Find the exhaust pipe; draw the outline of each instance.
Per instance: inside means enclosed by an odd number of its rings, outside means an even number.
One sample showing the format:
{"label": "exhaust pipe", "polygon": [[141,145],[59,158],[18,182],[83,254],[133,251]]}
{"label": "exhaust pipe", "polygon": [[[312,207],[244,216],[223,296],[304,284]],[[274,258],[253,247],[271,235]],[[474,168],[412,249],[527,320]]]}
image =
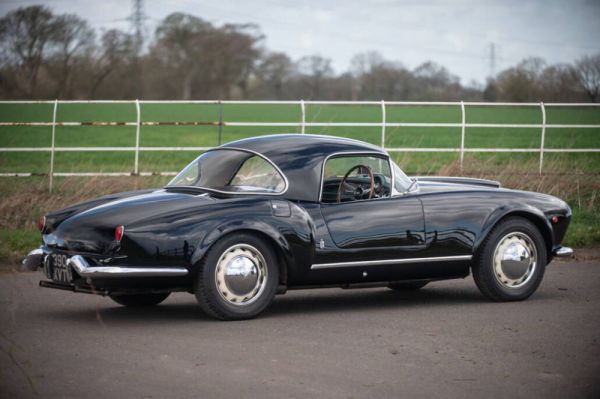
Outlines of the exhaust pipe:
{"label": "exhaust pipe", "polygon": [[43,264],[44,258],[46,255],[40,247],[29,252],[29,254],[23,259],[21,269],[29,271],[35,271],[44,265]]}

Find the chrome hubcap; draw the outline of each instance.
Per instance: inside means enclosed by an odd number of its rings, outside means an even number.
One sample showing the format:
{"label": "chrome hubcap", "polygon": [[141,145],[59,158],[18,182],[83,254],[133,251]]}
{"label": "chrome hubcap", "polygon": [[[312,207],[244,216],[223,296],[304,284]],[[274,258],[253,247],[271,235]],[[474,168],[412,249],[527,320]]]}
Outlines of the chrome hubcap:
{"label": "chrome hubcap", "polygon": [[267,271],[265,259],[257,249],[247,244],[237,244],[227,249],[221,256],[217,264],[215,272],[215,282],[220,296],[226,301],[231,304],[241,306],[247,305],[253,302],[260,296],[266,285]]}
{"label": "chrome hubcap", "polygon": [[530,280],[537,265],[537,249],[531,238],[526,234],[519,232],[512,232],[503,237],[498,244],[494,253],[494,270],[497,281],[507,288],[518,288],[523,286]]}

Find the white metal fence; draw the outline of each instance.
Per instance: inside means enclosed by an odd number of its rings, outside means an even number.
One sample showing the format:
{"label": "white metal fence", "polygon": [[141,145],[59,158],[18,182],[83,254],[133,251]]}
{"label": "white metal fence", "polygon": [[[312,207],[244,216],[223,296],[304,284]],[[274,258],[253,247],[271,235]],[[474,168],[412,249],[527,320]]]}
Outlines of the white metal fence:
{"label": "white metal fence", "polygon": [[[0,104],[53,104],[52,122],[0,122],[0,126],[47,126],[52,128],[51,147],[0,147],[0,152],[50,152],[50,160],[48,176],[51,189],[54,176],[88,176],[173,175],[175,172],[139,172],[139,152],[156,151],[205,151],[211,147],[140,147],[140,131],[142,126],[190,126],[213,125],[218,127],[220,139],[222,126],[253,127],[285,127],[299,129],[303,135],[306,127],[381,127],[381,147],[390,152],[447,152],[459,153],[461,170],[464,162],[464,154],[468,152],[505,153],[539,153],[539,172],[542,172],[545,153],[600,153],[600,146],[593,148],[545,148],[546,129],[600,129],[600,124],[549,124],[546,120],[546,109],[550,107],[596,107],[600,113],[600,104],[584,103],[494,103],[472,102],[409,102],[387,101],[224,101],[217,100],[179,101],[101,100],[93,101],[0,101]],[[56,147],[56,126],[118,126],[136,126],[135,147]],[[98,151],[102,152],[125,151],[135,152],[133,172],[77,172],[67,173],[54,171],[55,152],[83,152]],[[386,128],[393,127],[461,128],[460,144],[456,147],[425,148],[397,147],[386,147]],[[540,148],[465,148],[465,136],[467,128],[515,128],[538,129],[540,133]],[[136,122],[85,122],[79,121],[57,122],[57,111],[59,104],[135,104],[136,114]],[[296,122],[228,122],[223,120],[222,106],[225,104],[299,105],[300,109],[300,120]],[[218,121],[198,121],[186,122],[176,121],[164,122],[142,121],[140,104],[215,104],[219,106]],[[306,122],[306,105],[364,105],[379,106],[381,110],[381,122]],[[461,123],[388,122],[386,118],[386,106],[442,106],[459,107],[461,114]],[[542,115],[539,123],[467,123],[465,106],[492,107],[538,107]],[[35,173],[24,171],[0,173],[0,177],[15,176],[31,176]]]}

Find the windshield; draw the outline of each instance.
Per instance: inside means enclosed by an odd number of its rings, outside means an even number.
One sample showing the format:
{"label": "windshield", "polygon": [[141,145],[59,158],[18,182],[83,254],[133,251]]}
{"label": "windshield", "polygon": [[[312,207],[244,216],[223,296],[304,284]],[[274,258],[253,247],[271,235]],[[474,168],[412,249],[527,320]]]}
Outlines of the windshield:
{"label": "windshield", "polygon": [[271,163],[264,158],[254,153],[236,149],[217,149],[204,153],[184,168],[166,187],[195,187],[214,191],[232,193],[258,193],[279,194],[286,190],[286,182],[279,170]]}
{"label": "windshield", "polygon": [[394,161],[391,161],[394,173],[394,182],[393,186],[394,190],[394,194],[400,194],[405,193],[410,189],[414,189],[415,185],[413,185],[413,180],[408,177],[400,168]]}

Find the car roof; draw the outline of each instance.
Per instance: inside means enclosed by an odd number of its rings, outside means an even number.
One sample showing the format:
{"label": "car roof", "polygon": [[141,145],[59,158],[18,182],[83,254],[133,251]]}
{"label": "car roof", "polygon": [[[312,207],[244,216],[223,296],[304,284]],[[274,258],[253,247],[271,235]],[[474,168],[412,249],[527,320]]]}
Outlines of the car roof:
{"label": "car roof", "polygon": [[321,182],[322,166],[325,158],[338,154],[367,153],[388,156],[381,148],[371,144],[356,140],[345,138],[330,136],[306,134],[275,134],[244,139],[228,143],[218,148],[236,148],[251,151],[259,154],[271,161],[284,173],[289,183],[289,187],[283,197],[293,200],[318,201]]}

